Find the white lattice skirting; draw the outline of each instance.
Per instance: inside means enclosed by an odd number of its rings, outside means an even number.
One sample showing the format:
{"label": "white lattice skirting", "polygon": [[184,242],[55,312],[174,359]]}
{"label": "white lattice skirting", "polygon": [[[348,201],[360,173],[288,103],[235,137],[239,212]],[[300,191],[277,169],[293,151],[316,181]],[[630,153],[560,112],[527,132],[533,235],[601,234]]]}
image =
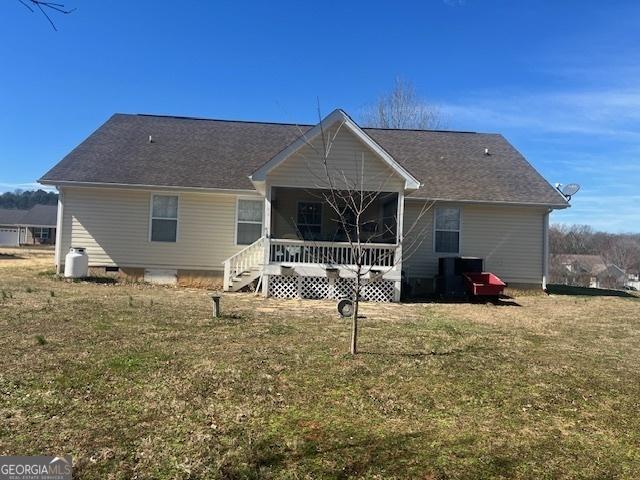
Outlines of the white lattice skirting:
{"label": "white lattice skirting", "polygon": [[[337,299],[349,297],[351,293],[350,285],[353,285],[354,279],[342,278],[332,279],[334,278],[291,275],[269,275],[268,295],[272,297],[290,299],[298,298],[307,299]],[[367,284],[362,288],[362,299],[366,301],[381,302],[392,302],[394,298],[394,281],[380,279]]]}

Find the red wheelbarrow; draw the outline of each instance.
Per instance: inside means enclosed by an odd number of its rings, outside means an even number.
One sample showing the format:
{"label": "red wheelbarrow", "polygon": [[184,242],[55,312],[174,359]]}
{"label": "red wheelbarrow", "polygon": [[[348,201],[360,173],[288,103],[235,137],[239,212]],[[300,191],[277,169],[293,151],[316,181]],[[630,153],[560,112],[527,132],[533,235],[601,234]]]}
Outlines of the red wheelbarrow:
{"label": "red wheelbarrow", "polygon": [[501,295],[506,285],[501,279],[494,274],[489,272],[482,272],[480,273],[463,273],[463,275],[467,289],[470,295],[475,296],[488,296],[497,297]]}

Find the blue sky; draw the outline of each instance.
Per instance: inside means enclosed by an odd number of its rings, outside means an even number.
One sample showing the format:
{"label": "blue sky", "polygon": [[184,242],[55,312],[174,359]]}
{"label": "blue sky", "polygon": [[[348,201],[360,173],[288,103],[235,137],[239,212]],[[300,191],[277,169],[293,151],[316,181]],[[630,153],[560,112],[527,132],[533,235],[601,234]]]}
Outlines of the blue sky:
{"label": "blue sky", "polygon": [[413,82],[419,93],[442,109],[450,128],[503,133],[551,182],[580,182],[583,186],[569,210],[552,215],[555,223],[585,223],[610,231],[640,231],[640,6],[638,2],[439,0],[412,2],[258,2],[64,1],[77,9],[72,15],[54,17],[59,31],[54,33],[44,18],[25,9],[17,0],[2,5],[3,27],[0,31],[0,191],[27,187],[114,112],[173,114],[220,118],[313,123],[317,96],[326,112],[338,106],[355,116],[390,87],[397,75]]}

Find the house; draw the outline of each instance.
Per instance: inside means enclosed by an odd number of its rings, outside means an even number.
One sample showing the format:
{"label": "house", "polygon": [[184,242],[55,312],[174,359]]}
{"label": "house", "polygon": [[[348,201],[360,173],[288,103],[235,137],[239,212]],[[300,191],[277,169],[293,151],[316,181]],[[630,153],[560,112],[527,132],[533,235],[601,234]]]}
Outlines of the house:
{"label": "house", "polygon": [[[281,297],[336,298],[353,279],[344,231],[322,198],[331,177],[362,192],[381,191],[362,220],[362,239],[370,266],[379,267],[381,274],[364,289],[365,300],[399,300],[402,286],[415,292],[431,290],[441,256],[482,256],[486,268],[513,285],[543,288],[546,280],[549,212],[568,207],[567,201],[501,135],[460,132],[361,128],[343,110],[335,110],[316,125],[217,120],[164,116],[115,114],[40,179],[41,183],[58,187],[59,195],[57,266],[61,271],[69,247],[86,247],[90,265],[154,281],[219,281],[232,292],[260,278],[263,294]],[[326,252],[339,274],[328,279]],[[321,152],[330,137],[331,147],[326,163]],[[414,252],[403,252],[410,243]],[[407,225],[419,225],[410,232]]]}
{"label": "house", "polygon": [[24,210],[10,209],[0,209],[0,246],[18,246],[20,242],[21,230],[19,226],[19,221],[25,212]]}
{"label": "house", "polygon": [[620,288],[625,285],[626,277],[625,271],[616,265],[606,262],[602,256],[598,255],[576,254],[561,254],[552,256],[552,262],[555,266],[554,273],[560,283],[584,286],[594,288]]}
{"label": "house", "polygon": [[627,277],[625,282],[625,286],[635,290],[640,290],[640,274],[638,273],[627,273]]}
{"label": "house", "polygon": [[56,236],[57,214],[58,207],[54,205],[35,205],[30,209],[26,210],[20,209],[0,209],[0,246],[38,245],[43,244],[54,244]]}

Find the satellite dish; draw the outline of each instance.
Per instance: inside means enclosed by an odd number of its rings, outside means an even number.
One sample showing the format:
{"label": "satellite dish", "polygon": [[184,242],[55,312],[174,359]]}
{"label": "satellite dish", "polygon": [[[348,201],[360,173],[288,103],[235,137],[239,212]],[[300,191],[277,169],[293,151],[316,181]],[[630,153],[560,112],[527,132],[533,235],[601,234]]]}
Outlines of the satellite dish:
{"label": "satellite dish", "polygon": [[561,192],[564,196],[569,198],[575,194],[580,190],[580,185],[575,183],[565,185],[562,189]]}
{"label": "satellite dish", "polygon": [[580,185],[575,183],[568,184],[563,187],[561,183],[556,184],[556,188],[569,202],[572,196],[576,194],[580,189]]}

